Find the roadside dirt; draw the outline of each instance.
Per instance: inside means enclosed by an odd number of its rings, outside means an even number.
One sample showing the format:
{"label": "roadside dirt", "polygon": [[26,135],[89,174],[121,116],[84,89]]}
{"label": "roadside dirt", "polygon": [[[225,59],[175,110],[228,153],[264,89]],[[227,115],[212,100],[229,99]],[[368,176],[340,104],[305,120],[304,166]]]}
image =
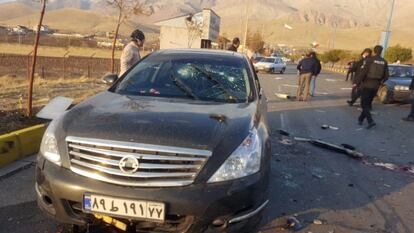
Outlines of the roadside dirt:
{"label": "roadside dirt", "polygon": [[[28,84],[25,77],[3,76],[0,79],[0,134],[1,134],[35,125],[46,121],[33,117],[31,118],[25,117],[27,96],[27,86]],[[83,76],[76,78],[59,78],[41,79],[40,77],[36,77],[34,87],[33,105],[34,109],[34,113],[36,113],[53,98],[59,96],[69,97],[74,99],[74,103],[78,103],[87,98],[101,91],[105,90],[107,86],[101,83],[99,78],[88,78]]]}

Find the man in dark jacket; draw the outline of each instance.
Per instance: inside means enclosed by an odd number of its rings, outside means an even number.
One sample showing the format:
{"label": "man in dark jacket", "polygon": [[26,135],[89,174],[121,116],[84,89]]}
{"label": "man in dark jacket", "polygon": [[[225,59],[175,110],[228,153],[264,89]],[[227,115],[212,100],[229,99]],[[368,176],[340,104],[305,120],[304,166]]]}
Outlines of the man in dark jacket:
{"label": "man in dark jacket", "polygon": [[370,48],[366,48],[361,54],[361,59],[355,63],[354,64],[352,68],[352,71],[355,75],[353,79],[352,78],[353,84],[351,96],[351,100],[346,101],[350,105],[348,106],[353,106],[353,105],[361,95],[361,89],[358,84],[358,76],[361,75],[361,72],[366,63],[367,58],[371,57],[372,53],[372,51]]}
{"label": "man in dark jacket", "polygon": [[411,101],[411,111],[409,115],[408,116],[408,117],[402,119],[405,121],[407,121],[414,122],[414,76],[413,76],[410,87],[411,93],[411,97],[410,95]]}
{"label": "man in dark jacket", "polygon": [[311,58],[311,53],[308,52],[305,58],[300,61],[297,67],[299,71],[299,82],[297,92],[297,99],[300,101],[308,101],[309,97],[309,95],[310,83],[312,75],[316,74],[317,72],[317,65],[315,59]]}
{"label": "man in dark jacket", "polygon": [[389,78],[388,62],[380,56],[383,50],[383,46],[377,45],[374,49],[374,55],[366,60],[366,65],[362,68],[361,75],[359,75],[357,83],[361,86],[362,90],[361,95],[361,100],[362,112],[358,120],[360,125],[362,125],[364,120],[367,119],[368,123],[367,129],[370,129],[376,125],[372,118],[371,111],[372,102],[377,93],[379,87]]}
{"label": "man in dark jacket", "polygon": [[346,77],[346,81],[348,81],[349,77],[351,77],[351,82],[354,78],[355,73],[353,67],[354,69],[355,64],[355,60],[348,62],[348,68]]}
{"label": "man in dark jacket", "polygon": [[317,56],[316,52],[312,51],[311,54],[311,56],[314,60],[316,64],[316,70],[314,74],[312,75],[310,83],[310,94],[312,97],[315,96],[316,83],[316,79],[319,74],[320,74],[322,67],[321,68],[321,63]]}
{"label": "man in dark jacket", "polygon": [[230,51],[237,52],[238,48],[240,45],[240,39],[237,37],[235,37],[232,42],[232,45],[227,49]]}

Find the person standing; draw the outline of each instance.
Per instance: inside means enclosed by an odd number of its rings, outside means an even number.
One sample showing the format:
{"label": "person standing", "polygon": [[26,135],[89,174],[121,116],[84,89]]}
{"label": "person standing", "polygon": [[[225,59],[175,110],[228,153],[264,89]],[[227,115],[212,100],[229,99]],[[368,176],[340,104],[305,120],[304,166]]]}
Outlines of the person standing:
{"label": "person standing", "polygon": [[299,72],[299,82],[297,92],[297,99],[300,101],[308,101],[309,99],[310,82],[313,74],[317,73],[317,66],[315,61],[316,60],[311,57],[311,53],[308,52],[305,58],[300,61],[297,67],[297,68]]}
{"label": "person standing", "polygon": [[130,43],[127,44],[123,50],[122,53],[120,61],[120,72],[119,76],[121,76],[128,70],[136,64],[141,58],[139,50],[140,47],[142,47],[145,41],[145,36],[143,32],[137,29],[137,30],[133,31],[131,35],[131,39]]}
{"label": "person standing", "polygon": [[351,99],[346,102],[350,105],[348,106],[353,106],[357,100],[357,99],[361,97],[361,91],[360,87],[357,82],[358,78],[357,79],[358,75],[360,75],[362,70],[366,64],[366,62],[367,58],[371,57],[372,53],[372,51],[370,48],[366,48],[361,54],[361,59],[354,63],[352,70],[354,74],[354,78],[352,80],[353,83],[351,95]]}
{"label": "person standing", "polygon": [[411,93],[410,99],[411,103],[411,111],[409,115],[408,116],[408,117],[402,119],[405,121],[414,122],[414,76],[413,76],[410,87]]}
{"label": "person standing", "polygon": [[368,123],[367,129],[370,129],[376,125],[373,119],[370,111],[371,111],[372,102],[377,93],[379,88],[389,77],[388,62],[380,56],[383,50],[383,46],[377,45],[374,49],[374,55],[366,60],[366,64],[363,68],[361,74],[358,78],[359,79],[357,83],[360,84],[362,89],[361,94],[361,100],[362,112],[358,119],[360,125],[362,125],[365,119],[367,119]]}
{"label": "person standing", "polygon": [[317,56],[316,52],[312,51],[311,54],[311,56],[314,60],[316,64],[316,70],[314,74],[312,75],[310,83],[310,94],[312,97],[315,96],[316,83],[316,79],[320,73],[322,68],[321,63]]}
{"label": "person standing", "polygon": [[235,37],[232,42],[233,43],[229,46],[228,50],[230,51],[237,52],[238,49],[240,45],[240,39],[237,37]]}
{"label": "person standing", "polygon": [[346,81],[350,80],[349,79],[349,76],[351,76],[351,81],[353,81],[355,73],[354,70],[355,60],[348,62],[348,68],[346,77]]}

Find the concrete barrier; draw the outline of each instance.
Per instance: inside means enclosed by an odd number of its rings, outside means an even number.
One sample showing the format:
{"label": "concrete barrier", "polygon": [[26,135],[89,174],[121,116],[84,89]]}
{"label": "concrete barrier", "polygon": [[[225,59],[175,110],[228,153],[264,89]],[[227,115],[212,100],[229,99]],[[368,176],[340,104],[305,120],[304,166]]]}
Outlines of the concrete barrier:
{"label": "concrete barrier", "polygon": [[35,153],[39,151],[41,141],[43,134],[45,130],[45,125],[42,124],[16,131],[6,134],[0,136],[0,167],[1,167],[19,159],[26,157]]}

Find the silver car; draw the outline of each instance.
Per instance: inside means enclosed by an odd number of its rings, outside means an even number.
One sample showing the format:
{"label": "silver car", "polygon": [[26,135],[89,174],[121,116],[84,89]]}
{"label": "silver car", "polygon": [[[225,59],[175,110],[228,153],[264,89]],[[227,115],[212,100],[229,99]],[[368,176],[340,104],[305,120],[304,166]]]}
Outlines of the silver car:
{"label": "silver car", "polygon": [[257,71],[264,71],[270,73],[278,73],[283,74],[286,70],[286,63],[279,57],[268,57],[261,60],[261,61],[253,65]]}

